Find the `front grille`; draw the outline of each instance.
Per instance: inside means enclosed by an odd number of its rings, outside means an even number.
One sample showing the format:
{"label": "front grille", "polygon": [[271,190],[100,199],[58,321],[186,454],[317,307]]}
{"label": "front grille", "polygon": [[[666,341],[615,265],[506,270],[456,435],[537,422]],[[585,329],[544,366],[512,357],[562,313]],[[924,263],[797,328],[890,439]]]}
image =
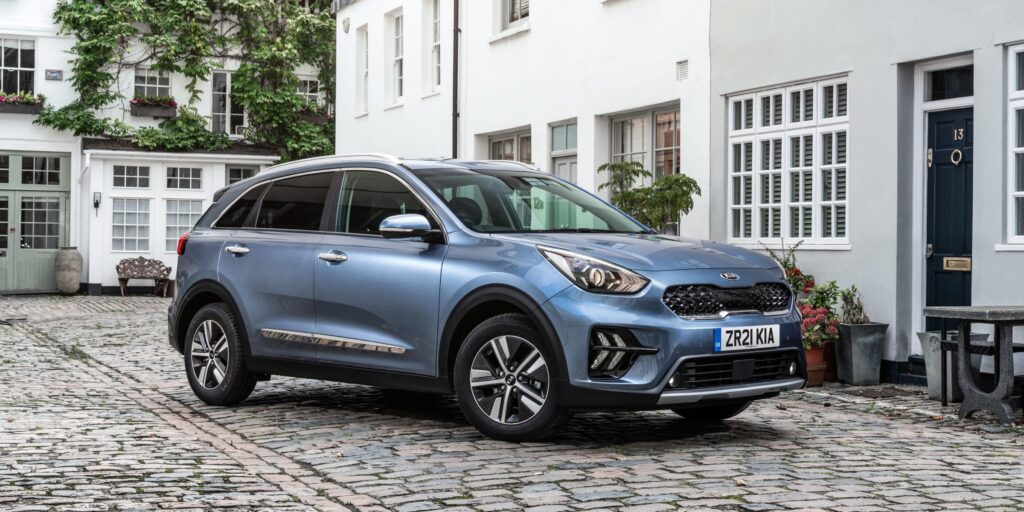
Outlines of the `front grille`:
{"label": "front grille", "polygon": [[738,312],[750,312],[775,313],[787,311],[792,297],[789,287],[780,283],[759,283],[750,287],[742,288],[721,288],[710,285],[680,285],[669,287],[663,297],[663,302],[677,315],[684,318],[720,317],[723,313]]}
{"label": "front grille", "polygon": [[[699,389],[769,381],[790,378],[800,374],[797,353],[791,350],[758,353],[736,354],[699,357],[685,360],[677,369],[670,380],[669,387],[673,389]],[[796,371],[791,374],[791,364]]]}

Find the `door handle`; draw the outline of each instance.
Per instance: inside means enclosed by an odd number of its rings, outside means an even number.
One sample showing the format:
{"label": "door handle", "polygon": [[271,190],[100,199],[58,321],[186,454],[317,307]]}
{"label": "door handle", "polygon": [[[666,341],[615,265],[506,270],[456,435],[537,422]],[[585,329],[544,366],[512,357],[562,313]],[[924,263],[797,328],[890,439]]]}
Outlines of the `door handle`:
{"label": "door handle", "polygon": [[236,245],[232,245],[234,246],[229,246],[225,247],[225,252],[235,255],[244,255],[250,252],[250,250],[248,247]]}
{"label": "door handle", "polygon": [[338,263],[347,261],[348,257],[343,253],[334,251],[336,252],[327,252],[319,253],[317,257],[321,260],[332,263]]}
{"label": "door handle", "polygon": [[926,252],[925,250],[926,258],[926,259],[931,257],[934,253],[934,248],[933,244],[929,243],[926,246]]}

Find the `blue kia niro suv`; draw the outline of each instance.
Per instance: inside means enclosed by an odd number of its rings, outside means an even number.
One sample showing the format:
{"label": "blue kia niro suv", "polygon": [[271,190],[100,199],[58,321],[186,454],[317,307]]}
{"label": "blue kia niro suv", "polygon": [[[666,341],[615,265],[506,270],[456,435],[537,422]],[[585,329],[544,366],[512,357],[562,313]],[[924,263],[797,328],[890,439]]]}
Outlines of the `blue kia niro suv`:
{"label": "blue kia niro suv", "polygon": [[221,190],[193,229],[179,240],[175,296],[169,309],[169,343],[183,355],[186,377],[195,394],[207,404],[229,405],[244,401],[259,381],[282,375],[454,394],[465,418],[486,435],[503,440],[534,440],[557,429],[574,409],[669,409],[690,420],[721,420],[741,413],[752,401],[804,386],[806,374],[798,311],[780,266],[760,253],[712,242],[661,235],[574,184],[516,162],[398,159],[383,154],[330,156],[285,164]]}

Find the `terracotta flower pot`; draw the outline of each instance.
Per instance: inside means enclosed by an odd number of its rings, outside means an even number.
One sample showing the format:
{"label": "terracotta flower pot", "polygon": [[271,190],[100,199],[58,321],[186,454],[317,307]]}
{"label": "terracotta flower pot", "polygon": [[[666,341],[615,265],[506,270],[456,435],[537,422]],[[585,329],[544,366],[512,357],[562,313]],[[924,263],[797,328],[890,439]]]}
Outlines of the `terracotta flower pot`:
{"label": "terracotta flower pot", "polygon": [[826,356],[824,347],[816,347],[814,348],[805,348],[805,354],[807,366],[807,387],[821,386],[825,379],[826,367]]}

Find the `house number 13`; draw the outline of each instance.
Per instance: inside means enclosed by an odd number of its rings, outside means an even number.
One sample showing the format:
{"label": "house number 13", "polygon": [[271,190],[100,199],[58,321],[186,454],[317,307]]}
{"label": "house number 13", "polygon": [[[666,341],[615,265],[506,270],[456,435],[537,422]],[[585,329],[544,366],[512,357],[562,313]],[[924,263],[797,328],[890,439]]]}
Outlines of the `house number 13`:
{"label": "house number 13", "polygon": [[963,140],[964,138],[964,128],[958,128],[953,130],[953,140]]}

